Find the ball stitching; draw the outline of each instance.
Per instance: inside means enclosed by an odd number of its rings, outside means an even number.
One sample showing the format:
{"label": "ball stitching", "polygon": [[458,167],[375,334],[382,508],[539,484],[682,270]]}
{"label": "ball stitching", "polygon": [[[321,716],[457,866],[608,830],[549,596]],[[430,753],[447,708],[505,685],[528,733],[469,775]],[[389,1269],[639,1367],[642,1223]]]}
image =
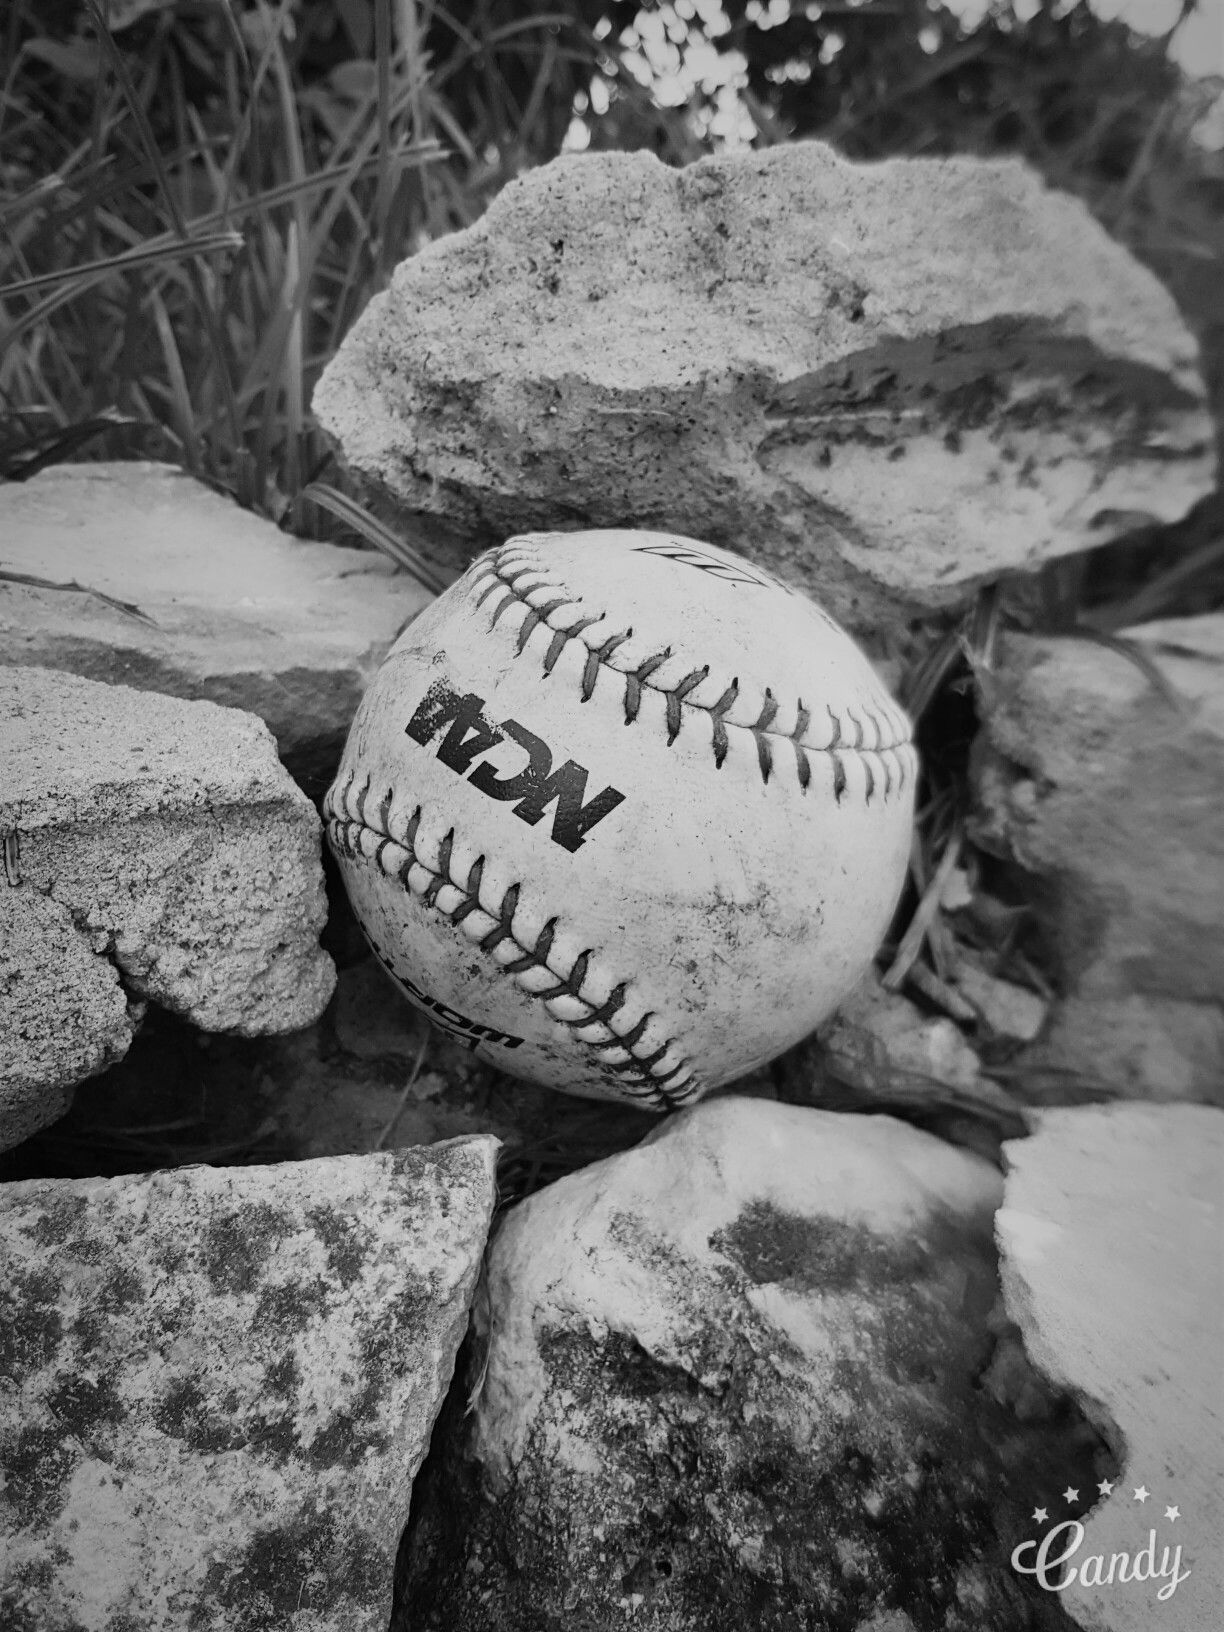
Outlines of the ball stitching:
{"label": "ball stitching", "polygon": [[[877,769],[882,772],[882,798],[901,792],[916,773],[917,760],[902,712],[894,707],[861,703],[858,717],[847,705],[844,720],[826,703],[833,730],[831,741],[823,746],[804,741],[813,714],[800,698],[797,703],[797,725],[788,733],[772,728],[780,707],[770,687],[765,689],[765,701],[756,721],[746,724],[726,718],[741,692],[737,677],[712,706],[691,701],[688,695],[710,675],[709,664],[690,672],[671,688],[651,683],[651,677],[673,654],[670,645],[630,670],[618,669],[609,659],[634,634],[631,626],[596,643],[582,639],[586,631],[606,619],[606,613],[585,614],[563,625],[550,621],[563,606],[581,606],[582,596],[569,595],[529,561],[522,561],[511,543],[486,552],[468,571],[474,585],[487,578],[475,600],[477,610],[501,589],[489,625],[490,631],[514,603],[526,609],[516,640],[516,655],[522,655],[533,632],[541,625],[553,632],[543,659],[543,672],[550,675],[569,641],[579,639],[586,650],[579,694],[584,703],[592,698],[601,668],[617,674],[623,683],[625,724],[632,724],[639,716],[644,687],[663,695],[668,745],[675,743],[682,729],[685,707],[711,716],[714,763],[720,770],[729,753],[729,728],[748,731],[753,738],[760,775],[767,784],[775,768],[774,743],[786,740],[794,750],[798,784],[805,794],[813,781],[809,754],[825,754],[832,764],[834,800],[840,804],[849,786],[843,756],[851,754],[864,765],[866,803],[881,789]],[[874,726],[877,748],[866,747],[867,719]],[[541,605],[528,598],[543,592],[549,597]]]}
{"label": "ball stitching", "polygon": [[[539,990],[516,983],[523,994],[548,1006],[564,999],[580,1004],[586,1012],[567,1019],[550,1010],[550,1017],[595,1052],[624,1051],[626,1060],[601,1062],[601,1071],[623,1079],[624,1097],[676,1110],[702,1094],[704,1086],[682,1058],[667,1070],[655,1071],[675,1049],[670,1038],[647,1053],[636,1052],[654,1014],[647,1011],[626,1032],[617,1034],[612,1025],[627,1003],[627,983],[619,983],[601,1003],[583,994],[594,953],[590,948],[579,955],[567,976],[548,966],[559,920],[549,919],[530,946],[518,937],[513,926],[521,888],[518,882],[510,884],[494,912],[479,901],[486,857],[479,856],[463,881],[451,876],[455,833],[453,827],[439,843],[437,868],[422,860],[414,844],[422,817],[421,806],[415,807],[401,842],[388,831],[393,789],[369,812],[370,777],[356,787],[356,772],[351,770],[345,783],[333,785],[322,803],[329,843],[339,858],[372,860],[382,873],[422,900],[423,904],[458,926],[477,911],[494,920],[493,927],[475,944],[489,956],[508,939],[521,955],[497,966],[512,978],[544,969],[556,984]],[[438,895],[447,887],[460,895],[459,905],[448,911],[438,904]],[[413,889],[408,878],[414,870],[430,875],[424,889]],[[580,1033],[600,1027],[609,1035],[595,1039]]]}

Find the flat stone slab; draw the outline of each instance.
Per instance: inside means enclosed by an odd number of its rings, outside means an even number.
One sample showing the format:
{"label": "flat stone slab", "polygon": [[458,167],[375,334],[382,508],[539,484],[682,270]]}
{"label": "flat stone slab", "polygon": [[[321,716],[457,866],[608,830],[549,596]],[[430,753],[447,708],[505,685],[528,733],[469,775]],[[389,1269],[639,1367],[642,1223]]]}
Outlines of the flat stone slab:
{"label": "flat stone slab", "polygon": [[495,1140],[475,1137],[429,1147],[260,1168],[193,1168],[108,1180],[25,1182],[0,1189],[0,1300],[7,1343],[0,1375],[0,1442],[8,1480],[0,1496],[0,1618],[6,1627],[72,1627],[84,1632],[293,1627],[298,1632],[384,1632],[390,1612],[394,1561],[412,1486],[464,1332],[495,1197]]}
{"label": "flat stone slab", "polygon": [[1224,803],[1221,792],[1224,751],[1224,613],[1156,622],[1125,632],[1163,682],[1163,690],[1138,662],[1087,639],[1007,636],[992,669],[978,674],[984,724],[973,764],[978,840],[1043,881],[1032,903],[1058,957],[1065,995],[1038,1044],[1023,1057],[1032,1077],[1048,1071],[1055,1097],[1060,1083],[1081,1081],[1117,1095],[1224,1103]]}
{"label": "flat stone slab", "polygon": [[646,152],[567,155],[508,184],[476,225],[429,246],[399,267],[388,290],[372,300],[319,381],[312,406],[352,467],[416,518],[455,564],[519,531],[635,526],[698,536],[743,552],[802,586],[854,629],[965,600],[979,580],[1103,542],[1142,519],[1177,520],[1213,485],[1213,434],[1192,339],[1165,288],[1106,235],[1078,200],[1051,190],[1018,161],[954,157],[851,164],[820,143],[796,143],[669,168]]}
{"label": "flat stone slab", "polygon": [[432,596],[378,553],[297,540],[173,467],[154,463],[59,465],[25,483],[0,486],[0,569],[74,589],[0,580],[0,663],[53,667],[99,680],[247,709],[267,722],[288,765],[307,783],[330,776],[361,694],[399,630]]}
{"label": "flat stone slab", "polygon": [[[1076,1571],[1057,1597],[1086,1632],[1200,1632],[1219,1624],[1224,1594],[1224,1490],[1224,1386],[1220,1365],[1224,1348],[1224,1113],[1210,1107],[1117,1105],[1046,1112],[1033,1137],[1008,1143],[1004,1204],[996,1218],[1005,1302],[1032,1360],[1056,1385],[1072,1392],[1102,1429],[1124,1464],[1111,1489],[1083,1490],[1074,1506],[1051,1489],[1047,1519],[1028,1533],[1038,1543],[1061,1523],[1047,1553],[1054,1583]],[[1020,1557],[1029,1570],[1039,1563],[1035,1547]]]}
{"label": "flat stone slab", "polygon": [[0,757],[7,770],[0,791],[0,831],[7,871],[0,885],[0,993],[0,1106],[9,1105],[10,1119],[0,1122],[0,1148],[13,1144],[60,1113],[65,1088],[120,1056],[130,1040],[133,1002],[153,1000],[206,1030],[254,1035],[296,1030],[317,1018],[332,992],[335,970],[317,942],[326,917],[319,817],[279,762],[269,729],[251,715],[205,702],[191,703],[47,670],[0,666]]}

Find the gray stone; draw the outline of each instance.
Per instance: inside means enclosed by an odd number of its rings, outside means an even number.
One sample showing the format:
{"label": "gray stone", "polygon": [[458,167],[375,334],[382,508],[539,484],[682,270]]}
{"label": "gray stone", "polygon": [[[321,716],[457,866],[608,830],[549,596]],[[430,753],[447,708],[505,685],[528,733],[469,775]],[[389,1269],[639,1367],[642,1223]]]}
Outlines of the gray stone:
{"label": "gray stone", "polygon": [[843,621],[863,632],[899,615],[964,601],[977,581],[1105,541],[1141,519],[1176,520],[1211,486],[1214,453],[1195,346],[1165,288],[1107,236],[1078,200],[1049,190],[1018,161],[957,158],[851,164],[817,143],[705,158],[678,171],[643,152],[566,156],[509,184],[475,226],[431,245],[398,268],[389,290],[374,298],[321,378],[313,408],[354,469],[416,518],[455,564],[516,531],[635,525],[702,537],[746,553],[809,591]]}
{"label": "gray stone", "polygon": [[[1034,1472],[1015,1456],[1005,1477],[985,1432],[994,1405],[974,1388],[991,1346],[986,1320],[999,1292],[990,1229],[1002,1182],[994,1166],[888,1117],[859,1117],[725,1096],[673,1117],[636,1148],[565,1177],[509,1211],[489,1251],[487,1311],[478,1303],[472,1415],[453,1426],[435,1465],[451,1465],[453,1483],[424,1503],[395,1624],[420,1632],[524,1632],[544,1625],[733,1632],[748,1626],[903,1627],[1019,1632],[1037,1623],[1004,1551],[1027,1506]],[[1016,1440],[1010,1417],[998,1443]]]}
{"label": "gray stone", "polygon": [[979,842],[1019,864],[1033,879],[1033,905],[1056,958],[1065,995],[1038,1043],[1021,1057],[1031,1082],[1045,1082],[1051,1098],[1086,1087],[1118,1096],[1224,1101],[1224,614],[1154,623],[1127,633],[1165,680],[1166,692],[1127,656],[1085,639],[1008,636],[992,669],[977,675],[986,719],[973,770]]}
{"label": "gray stone", "polygon": [[[330,777],[361,694],[399,630],[432,596],[377,553],[297,540],[172,467],[149,462],[57,466],[25,483],[0,486],[0,663],[58,668],[94,679],[247,709],[269,724],[286,764],[313,789]],[[4,581],[4,573],[20,574],[73,589]]]}
{"label": "gray stone", "polygon": [[1031,1043],[1040,1033],[1047,1019],[1048,1003],[1040,995],[1011,981],[993,976],[980,962],[964,949],[959,949],[956,972],[956,989],[976,1010],[981,1024],[996,1037]]}
{"label": "gray stone", "polygon": [[[1112,1490],[1085,1490],[1075,1509],[1048,1490],[1050,1523],[1074,1517],[1086,1527],[1066,1566],[1074,1574],[1059,1597],[1083,1632],[1204,1632],[1218,1624],[1224,1596],[1224,1503],[1219,1472],[1224,1465],[1224,1399],[1220,1367],[1224,1344],[1224,1262],[1221,1258],[1224,1185],[1224,1114],[1213,1108],[1185,1105],[1116,1105],[1046,1112],[1033,1138],[1007,1143],[1005,1195],[996,1223],[1007,1312],[1020,1328],[1029,1357],[1053,1384],[1077,1397],[1123,1461]],[[1155,1534],[1155,1576],[1105,1579],[1116,1556],[1125,1553],[1128,1576]],[[1055,1558],[1078,1540],[1071,1529],[1054,1538]],[[1092,1556],[1105,1560],[1099,1583]],[[1049,1525],[1028,1531],[1037,1540]],[[1036,1563],[1031,1549],[1021,1563]]]}
{"label": "gray stone", "polygon": [[317,942],[326,915],[317,814],[280,764],[268,729],[252,716],[204,702],[190,703],[42,669],[0,668],[0,754],[7,771],[0,797],[0,830],[7,862],[2,911],[7,932],[0,944],[0,986],[9,998],[0,1020],[0,1083],[8,1115],[0,1126],[0,1149],[60,1114],[65,1088],[121,1055],[131,1037],[131,1000],[153,1000],[207,1030],[256,1035],[306,1026],[322,1011],[334,985],[334,969]]}
{"label": "gray stone", "polygon": [[824,1069],[842,1081],[881,1097],[903,1099],[905,1087],[918,1104],[937,1087],[976,1096],[982,1089],[980,1064],[973,1048],[952,1020],[925,1016],[906,996],[887,990],[872,967],[837,1013],[817,1033]]}
{"label": "gray stone", "polygon": [[258,1168],[193,1168],[106,1180],[25,1182],[0,1190],[0,1294],[8,1343],[0,1379],[0,1443],[8,1478],[0,1498],[0,1619],[6,1627],[73,1628],[86,1632],[292,1627],[301,1632],[383,1632],[390,1612],[394,1561],[411,1489],[464,1332],[493,1205],[496,1140],[471,1138],[423,1149]]}
{"label": "gray stone", "polygon": [[7,887],[0,883],[0,1149],[10,1148],[56,1120],[70,1107],[74,1083],[105,1069],[127,1053],[142,1007],[124,992],[116,965],[93,952],[89,940],[79,933],[66,906],[29,888]]}
{"label": "gray stone", "polygon": [[927,1015],[903,993],[887,990],[875,970],[870,968],[848,999],[809,1041],[783,1058],[774,1072],[781,1098],[789,1102],[840,1111],[887,1111],[921,1118],[924,1127],[997,1162],[1000,1138],[1015,1135],[1025,1127],[1022,1107],[983,1072],[976,1050],[952,1019]]}

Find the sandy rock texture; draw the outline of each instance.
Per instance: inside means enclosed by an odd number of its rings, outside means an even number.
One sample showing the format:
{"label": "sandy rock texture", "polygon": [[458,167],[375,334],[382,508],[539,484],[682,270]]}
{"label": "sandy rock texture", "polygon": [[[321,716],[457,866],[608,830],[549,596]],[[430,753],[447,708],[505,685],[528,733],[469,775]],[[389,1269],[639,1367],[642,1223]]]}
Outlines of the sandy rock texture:
{"label": "sandy rock texture", "polygon": [[1224,1102],[1224,677],[1224,614],[1150,623],[1127,633],[1165,681],[1163,689],[1130,658],[1086,640],[1009,636],[992,671],[977,675],[985,718],[974,769],[978,841],[1018,863],[1033,876],[1032,900],[1058,964],[1066,995],[1036,1046],[1024,1056],[1032,1080],[1045,1073],[1054,1099],[1083,1083],[1119,1096]]}
{"label": "sandy rock texture", "polygon": [[1165,288],[1107,237],[1077,200],[1049,190],[1019,162],[958,158],[851,164],[820,143],[794,143],[761,152],[714,156],[675,171],[645,152],[566,156],[509,184],[478,223],[402,263],[389,290],[372,301],[319,381],[313,408],[352,466],[419,519],[455,563],[519,530],[633,525],[697,536],[744,552],[803,586],[851,628],[962,599],[975,581],[1104,541],[1141,518],[1177,519],[1212,485],[1212,436],[1193,342]]}
{"label": "sandy rock texture", "polygon": [[[1039,1370],[1079,1399],[1124,1461],[1110,1491],[1084,1490],[1078,1512],[1047,1491],[1050,1523],[1076,1515],[1086,1531],[1063,1568],[1076,1571],[1061,1597],[1083,1632],[1205,1632],[1219,1624],[1224,1592],[1224,1505],[1219,1474],[1224,1464],[1224,1392],[1220,1358],[1224,1350],[1224,1113],[1210,1106],[1118,1105],[1048,1111],[1033,1138],[1007,1144],[1008,1173],[997,1228],[1006,1306]],[[1125,1552],[1132,1579],[1107,1579],[1111,1562]],[[1056,1559],[1078,1539],[1066,1530],[1051,1547]],[[1153,1532],[1154,1573],[1145,1561]],[[1037,1540],[1049,1526],[1027,1531]]]}
{"label": "sandy rock texture", "polygon": [[986,1321],[998,1289],[990,1226],[1002,1183],[995,1167],[901,1123],[726,1096],[674,1117],[637,1147],[563,1178],[510,1211],[490,1250],[488,1311],[476,1306],[488,1364],[474,1356],[475,1415],[451,1423],[440,1460],[451,1472],[423,1503],[393,1626],[454,1632],[525,1632],[545,1626],[716,1632],[759,1626],[862,1632],[886,1627],[1005,1632],[1070,1623],[1029,1619],[1034,1602],[1005,1560],[1038,1473],[995,1448],[1017,1442],[1014,1422],[988,1442],[983,1428],[1003,1409],[975,1386],[993,1348]]}
{"label": "sandy rock texture", "polygon": [[245,1632],[291,1626],[302,1632],[383,1632],[390,1609],[393,1563],[410,1493],[467,1319],[494,1198],[495,1140],[476,1138],[420,1149],[260,1168],[193,1168],[111,1180],[29,1181],[0,1191],[0,1293],[8,1339],[0,1381],[0,1433],[8,1479],[0,1499],[0,1618],[6,1627],[83,1632]]}
{"label": "sandy rock texture", "polygon": [[1000,1139],[1019,1135],[1025,1127],[1023,1108],[984,1074],[975,1049],[952,1019],[931,1016],[902,993],[887,990],[873,966],[834,1015],[803,1044],[782,1058],[773,1073],[781,1099],[833,1111],[882,1111],[902,1115],[958,1145],[965,1145],[997,1163]]}
{"label": "sandy rock texture", "polygon": [[35,890],[0,883],[0,1147],[7,1150],[56,1120],[70,1107],[74,1084],[107,1068],[125,1055],[141,1018],[142,1005],[125,992],[116,965],[95,953],[61,906]]}
{"label": "sandy rock texture", "polygon": [[190,703],[42,669],[0,668],[0,756],[7,767],[0,808],[6,870],[0,912],[7,933],[0,944],[0,1089],[13,1117],[0,1125],[0,1140],[6,1147],[58,1115],[66,1087],[121,1055],[130,1039],[134,1002],[151,999],[207,1030],[256,1034],[292,1031],[315,1020],[332,992],[335,971],[317,941],[326,916],[317,814],[280,764],[269,730],[253,716],[205,702]]}
{"label": "sandy rock texture", "polygon": [[42,583],[0,581],[0,663],[52,667],[97,680],[242,708],[261,717],[276,736],[281,755],[299,779],[312,787],[330,777],[359,698],[400,628],[431,597],[377,553],[293,539],[177,469],[153,462],[57,466],[22,484],[0,487],[0,573],[20,574]]}

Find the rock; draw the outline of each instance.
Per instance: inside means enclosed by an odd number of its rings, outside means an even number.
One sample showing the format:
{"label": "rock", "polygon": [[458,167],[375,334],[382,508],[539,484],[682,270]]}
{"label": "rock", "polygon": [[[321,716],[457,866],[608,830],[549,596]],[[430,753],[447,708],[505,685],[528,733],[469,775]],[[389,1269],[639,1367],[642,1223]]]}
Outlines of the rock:
{"label": "rock", "polygon": [[1086,639],[1008,636],[993,670],[977,674],[985,720],[973,767],[978,841],[1032,874],[1033,905],[1057,963],[1065,995],[1042,1039],[1021,1057],[1033,1081],[1049,1080],[1053,1095],[1084,1087],[1116,1097],[1183,1098],[1224,1104],[1224,807],[1220,766],[1224,731],[1224,613],[1166,621],[1127,632],[1172,690],[1167,696],[1135,661]]}
{"label": "rock", "polygon": [[988,1032],[1000,1038],[1030,1043],[1040,1034],[1048,1012],[1047,1002],[1036,993],[1011,981],[994,976],[962,951],[957,962],[956,989],[972,1005]]}
{"label": "rock", "polygon": [[908,1084],[913,1092],[930,1091],[934,1085],[974,1092],[982,1085],[978,1057],[957,1026],[947,1019],[926,1017],[906,996],[886,990],[874,968],[869,969],[844,1005],[817,1034],[825,1071],[850,1085],[887,1097],[890,1083],[894,1088]]}
{"label": "rock", "polygon": [[496,1140],[472,1138],[424,1149],[259,1168],[193,1168],[111,1180],[31,1181],[0,1189],[0,1295],[9,1342],[0,1379],[0,1436],[8,1479],[0,1500],[0,1618],[7,1627],[127,1629],[293,1627],[305,1632],[379,1632],[387,1625],[395,1555],[410,1493],[467,1319],[493,1205]]}
{"label": "rock", "polygon": [[[1056,1559],[1080,1539],[1066,1564],[1075,1574],[1060,1597],[1083,1632],[1202,1632],[1218,1623],[1224,1595],[1224,1505],[1219,1477],[1224,1461],[1224,1406],[1219,1362],[1224,1346],[1224,1280],[1220,1251],[1224,1186],[1224,1114],[1201,1106],[1117,1105],[1046,1112],[1034,1137],[1007,1144],[1005,1201],[996,1221],[1006,1304],[1038,1369],[1080,1401],[1125,1462],[1110,1491],[1089,1491],[1074,1517],[1085,1525],[1082,1540],[1070,1528],[1055,1538],[1050,1554]],[[1132,1570],[1155,1532],[1155,1579],[1146,1560],[1134,1579],[1105,1584],[1111,1561],[1124,1552]],[[1046,1507],[1060,1520],[1071,1515],[1052,1489]],[[1031,1569],[1037,1560],[1031,1548],[1020,1561]],[[1093,1555],[1104,1558],[1099,1584]]]}
{"label": "rock", "polygon": [[1177,520],[1212,485],[1212,432],[1192,341],[1169,294],[1069,196],[1050,191],[1020,161],[955,158],[850,163],[819,143],[715,156],[676,171],[644,152],[566,156],[507,185],[478,223],[407,260],[355,325],[315,390],[314,410],[353,468],[413,516],[456,566],[515,531],[637,526],[701,537],[740,550],[809,591],[838,618],[863,633],[913,611],[963,602],[979,580],[1104,542],[1142,519]]}
{"label": "rock", "polygon": [[317,944],[325,913],[318,816],[278,762],[268,729],[250,715],[208,703],[190,703],[46,670],[0,667],[0,757],[6,765],[0,812],[8,869],[1,912],[8,931],[0,945],[0,990],[7,996],[0,1025],[0,1091],[13,1110],[0,1129],[1,1149],[58,1116],[66,1087],[124,1052],[132,1030],[131,1000],[152,1000],[208,1030],[256,1034],[293,1031],[318,1016],[335,985],[332,964]]}
{"label": "rock", "polygon": [[125,994],[116,965],[92,951],[89,941],[78,932],[67,909],[34,890],[0,885],[0,1149],[9,1149],[56,1120],[70,1107],[74,1083],[104,1070],[127,1052],[140,1017],[141,1006]]}
{"label": "rock", "polygon": [[508,1212],[488,1259],[487,1370],[475,1368],[474,1415],[452,1421],[433,1462],[451,1467],[450,1482],[427,1486],[393,1626],[456,1632],[524,1632],[544,1625],[722,1632],[749,1626],[836,1628],[915,1626],[1005,1632],[1031,1627],[1025,1595],[998,1545],[1001,1489],[1026,1512],[1033,1471],[1002,1467],[982,1428],[998,1407],[974,1389],[991,1344],[985,1325],[998,1288],[989,1229],[1002,1184],[993,1166],[887,1117],[853,1117],[727,1096],[674,1117],[636,1148],[562,1179]]}
{"label": "rock", "polygon": [[977,1054],[957,1025],[947,1018],[927,1016],[905,995],[887,990],[872,967],[837,1013],[807,1042],[783,1058],[775,1074],[781,1099],[831,1110],[895,1110],[959,1145],[965,1145],[997,1162],[1000,1137],[1021,1133],[1025,1125],[1021,1106],[983,1074]]}
{"label": "rock", "polygon": [[[60,668],[87,678],[239,707],[260,716],[276,736],[281,756],[310,792],[322,791],[332,773],[358,701],[400,628],[432,597],[378,554],[294,539],[171,466],[149,463],[59,465],[22,484],[0,487],[0,663]],[[11,571],[61,587],[4,581]]]}

